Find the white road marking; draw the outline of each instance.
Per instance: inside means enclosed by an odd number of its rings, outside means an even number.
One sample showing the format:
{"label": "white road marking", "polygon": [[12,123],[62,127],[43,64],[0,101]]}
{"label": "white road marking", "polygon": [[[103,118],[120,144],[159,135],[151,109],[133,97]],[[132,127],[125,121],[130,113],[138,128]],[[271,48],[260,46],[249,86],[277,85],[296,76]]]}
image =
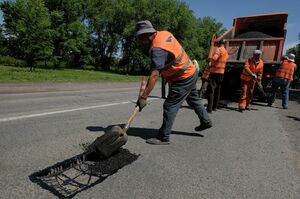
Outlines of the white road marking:
{"label": "white road marking", "polygon": [[[128,104],[133,103],[134,100],[130,100],[132,101],[127,101],[123,102],[106,104],[101,105],[89,106],[78,108],[68,109],[57,111],[48,112],[33,114],[27,115],[23,115],[12,117],[4,118],[0,118],[0,122],[5,122],[17,120],[26,119],[31,118],[44,116],[58,114],[70,112],[86,110],[91,109],[102,108],[112,106],[120,105],[124,104]],[[152,98],[147,100],[150,101],[157,99],[158,98]]]}

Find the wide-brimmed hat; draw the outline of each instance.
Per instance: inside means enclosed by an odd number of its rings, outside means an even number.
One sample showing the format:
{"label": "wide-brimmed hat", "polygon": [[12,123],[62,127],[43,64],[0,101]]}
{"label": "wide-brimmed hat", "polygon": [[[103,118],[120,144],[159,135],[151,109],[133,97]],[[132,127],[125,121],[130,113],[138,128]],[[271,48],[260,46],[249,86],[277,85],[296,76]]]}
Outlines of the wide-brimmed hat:
{"label": "wide-brimmed hat", "polygon": [[289,54],[284,57],[284,58],[288,60],[288,61],[295,62],[295,55],[293,53],[289,53]]}
{"label": "wide-brimmed hat", "polygon": [[141,21],[137,22],[136,27],[136,34],[135,34],[136,36],[141,35],[147,33],[153,33],[157,32],[153,27],[150,21],[148,20],[143,20],[145,21]]}

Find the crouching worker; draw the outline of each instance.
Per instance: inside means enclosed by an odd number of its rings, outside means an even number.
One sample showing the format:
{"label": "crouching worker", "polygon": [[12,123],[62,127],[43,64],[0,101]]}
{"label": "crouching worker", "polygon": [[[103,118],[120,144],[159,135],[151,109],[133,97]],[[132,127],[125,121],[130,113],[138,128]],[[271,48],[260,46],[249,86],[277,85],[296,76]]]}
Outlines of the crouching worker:
{"label": "crouching worker", "polygon": [[268,100],[268,106],[272,106],[275,100],[278,87],[282,88],[281,89],[282,95],[282,105],[283,109],[287,109],[288,108],[289,94],[289,88],[291,81],[292,83],[294,72],[296,71],[295,56],[295,55],[291,53],[286,56],[285,56],[282,64],[278,69],[276,72],[274,79],[273,77],[271,92],[270,98]]}
{"label": "crouching worker", "polygon": [[241,76],[241,93],[239,103],[239,111],[242,112],[245,110],[250,110],[250,104],[252,99],[253,91],[257,82],[261,82],[262,75],[263,71],[263,65],[264,65],[262,60],[260,57],[262,53],[260,50],[255,50],[253,54],[253,57],[247,59],[244,66]]}
{"label": "crouching worker", "polygon": [[146,87],[144,92],[138,100],[137,105],[140,111],[147,105],[147,98],[154,87],[157,80],[160,74],[165,78],[169,85],[169,92],[163,106],[163,122],[156,138],[147,139],[146,143],[158,145],[166,144],[170,144],[170,136],[173,123],[177,113],[183,102],[186,100],[189,105],[194,109],[200,121],[200,125],[195,128],[196,131],[200,131],[212,127],[212,124],[204,107],[197,93],[196,87],[196,83],[198,75],[198,71],[181,45],[171,33],[167,31],[156,31],[153,27],[150,21],[147,20],[143,21],[139,21],[136,25],[136,35],[138,40],[141,44],[149,47],[151,63],[151,73]]}

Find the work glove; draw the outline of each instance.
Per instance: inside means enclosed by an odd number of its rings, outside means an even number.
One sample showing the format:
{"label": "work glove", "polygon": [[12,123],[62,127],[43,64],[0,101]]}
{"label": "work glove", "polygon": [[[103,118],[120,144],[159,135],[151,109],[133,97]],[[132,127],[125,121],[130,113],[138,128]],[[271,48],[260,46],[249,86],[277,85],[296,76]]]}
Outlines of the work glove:
{"label": "work glove", "polygon": [[252,78],[256,80],[257,79],[257,75],[253,73],[251,74]]}
{"label": "work glove", "polygon": [[140,107],[139,108],[139,112],[141,112],[142,109],[147,105],[147,101],[146,98],[140,97],[139,98],[137,101],[136,106]]}
{"label": "work glove", "polygon": [[208,84],[208,81],[206,79],[202,78],[202,83],[201,87],[198,92],[198,96],[199,98],[203,98],[206,92]]}

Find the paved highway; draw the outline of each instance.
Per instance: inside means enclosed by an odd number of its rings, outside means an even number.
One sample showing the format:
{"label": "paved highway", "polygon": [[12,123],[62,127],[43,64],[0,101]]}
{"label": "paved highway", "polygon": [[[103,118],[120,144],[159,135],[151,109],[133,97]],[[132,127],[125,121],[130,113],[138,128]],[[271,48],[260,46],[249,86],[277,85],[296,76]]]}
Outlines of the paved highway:
{"label": "paved highway", "polygon": [[[0,198],[56,198],[65,196],[77,198],[103,198],[107,199],[124,198],[193,198],[198,199],[251,198],[256,199],[277,198],[300,199],[300,160],[299,151],[294,147],[289,130],[285,127],[286,123],[276,108],[254,105],[252,111],[241,113],[236,111],[237,103],[232,103],[210,115],[215,126],[200,133],[193,131],[199,123],[196,115],[185,103],[180,110],[174,125],[170,146],[155,146],[146,144],[144,140],[155,136],[162,120],[162,108],[163,100],[159,98],[160,94],[159,85],[154,91],[147,107],[137,116],[128,132],[129,140],[119,153],[106,160],[99,161],[94,156],[78,164],[73,161],[72,168],[47,176],[57,166],[70,165],[74,158],[82,153],[85,146],[92,142],[112,125],[124,124],[133,110],[138,91],[139,83],[122,84],[118,83],[85,89],[80,87],[76,89],[58,89],[29,92],[14,92],[8,89],[0,94]],[[291,123],[299,126],[299,117],[293,116]],[[295,109],[299,111],[299,103],[292,102]]]}

